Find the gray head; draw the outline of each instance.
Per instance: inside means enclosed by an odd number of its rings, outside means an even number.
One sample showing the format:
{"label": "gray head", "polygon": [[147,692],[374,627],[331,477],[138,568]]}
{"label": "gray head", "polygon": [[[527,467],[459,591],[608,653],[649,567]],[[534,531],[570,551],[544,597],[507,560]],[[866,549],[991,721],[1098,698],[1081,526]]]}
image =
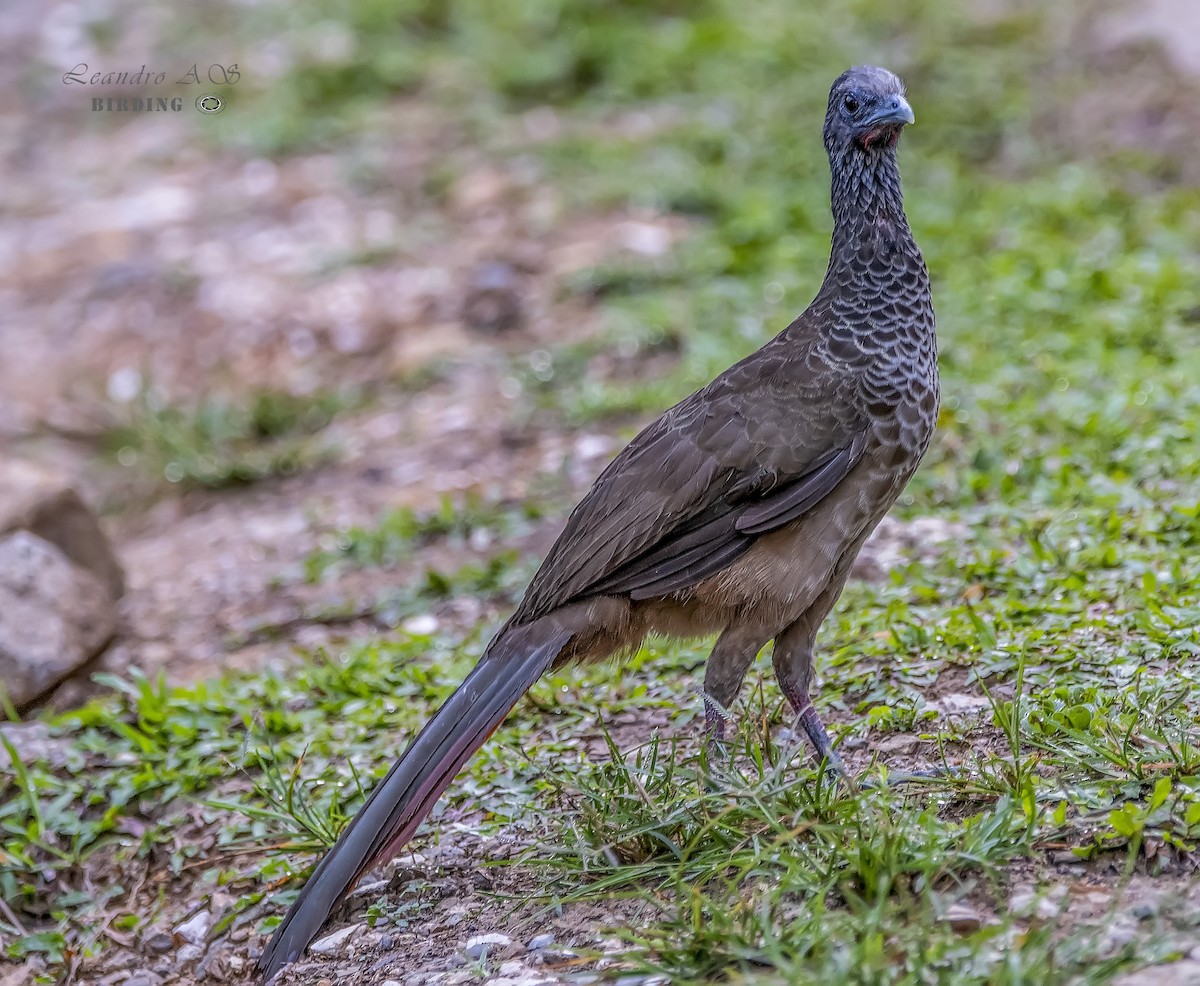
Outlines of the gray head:
{"label": "gray head", "polygon": [[914,122],[913,112],[905,96],[904,85],[898,77],[886,69],[874,66],[858,66],[848,70],[838,77],[831,88],[824,130],[824,141],[831,159],[846,159],[848,151],[856,151],[869,158],[894,150],[903,126]]}

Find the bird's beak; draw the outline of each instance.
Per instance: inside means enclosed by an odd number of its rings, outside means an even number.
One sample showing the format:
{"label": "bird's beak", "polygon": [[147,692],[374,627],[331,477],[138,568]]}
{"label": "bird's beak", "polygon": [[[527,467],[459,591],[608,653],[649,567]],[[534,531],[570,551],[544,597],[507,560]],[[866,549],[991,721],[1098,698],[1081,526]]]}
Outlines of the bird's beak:
{"label": "bird's beak", "polygon": [[874,128],[879,126],[913,124],[915,120],[913,111],[907,100],[902,95],[894,95],[883,101],[875,112],[861,125]]}

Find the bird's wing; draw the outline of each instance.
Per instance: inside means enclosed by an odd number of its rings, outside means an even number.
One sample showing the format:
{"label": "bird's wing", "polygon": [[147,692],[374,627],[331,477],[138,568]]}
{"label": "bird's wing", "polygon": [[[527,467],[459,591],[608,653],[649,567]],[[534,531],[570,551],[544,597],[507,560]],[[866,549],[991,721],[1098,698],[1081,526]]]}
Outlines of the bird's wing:
{"label": "bird's wing", "polygon": [[676,406],[645,429],[612,461],[574,511],[531,583],[514,619],[523,623],[572,600],[596,594],[626,594],[637,600],[689,587],[732,564],[762,534],[797,519],[833,490],[860,460],[866,448],[866,425],[848,409],[858,403],[837,391],[849,385],[814,346],[803,347],[799,357],[794,337],[787,346],[770,343]]}

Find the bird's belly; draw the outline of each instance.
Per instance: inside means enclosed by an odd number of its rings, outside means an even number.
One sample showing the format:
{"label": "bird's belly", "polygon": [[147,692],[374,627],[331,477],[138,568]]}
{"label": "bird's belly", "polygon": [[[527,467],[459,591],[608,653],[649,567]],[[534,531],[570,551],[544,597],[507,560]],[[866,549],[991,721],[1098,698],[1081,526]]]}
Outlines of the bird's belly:
{"label": "bird's belly", "polygon": [[823,591],[841,564],[851,562],[867,537],[894,502],[912,471],[886,468],[868,458],[816,508],[793,523],[760,537],[746,554],[727,569],[697,586],[690,596],[720,619],[750,607],[781,629],[800,617]]}
{"label": "bird's belly", "polygon": [[634,604],[631,625],[637,637],[647,632],[682,637],[700,636],[720,631],[731,624],[752,619],[774,635],[803,615],[834,578],[842,576],[866,539],[893,504],[920,461],[923,446],[909,452],[893,438],[876,445],[842,483],[809,512],[788,525],[758,537],[747,552],[727,568],[692,587],[665,597]]}

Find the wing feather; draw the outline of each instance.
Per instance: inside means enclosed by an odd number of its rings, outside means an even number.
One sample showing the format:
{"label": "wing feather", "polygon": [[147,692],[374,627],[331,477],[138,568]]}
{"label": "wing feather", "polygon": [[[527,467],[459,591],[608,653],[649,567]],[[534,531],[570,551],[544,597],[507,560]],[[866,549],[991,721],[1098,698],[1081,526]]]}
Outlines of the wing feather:
{"label": "wing feather", "polygon": [[524,623],[572,600],[599,594],[623,594],[642,599],[687,588],[731,565],[761,535],[796,520],[835,489],[863,458],[869,437],[864,423],[845,410],[858,404],[840,388],[852,385],[829,365],[816,346],[785,339],[789,332],[804,330],[801,321],[650,424],[611,462],[573,512],[531,583],[513,619]]}

